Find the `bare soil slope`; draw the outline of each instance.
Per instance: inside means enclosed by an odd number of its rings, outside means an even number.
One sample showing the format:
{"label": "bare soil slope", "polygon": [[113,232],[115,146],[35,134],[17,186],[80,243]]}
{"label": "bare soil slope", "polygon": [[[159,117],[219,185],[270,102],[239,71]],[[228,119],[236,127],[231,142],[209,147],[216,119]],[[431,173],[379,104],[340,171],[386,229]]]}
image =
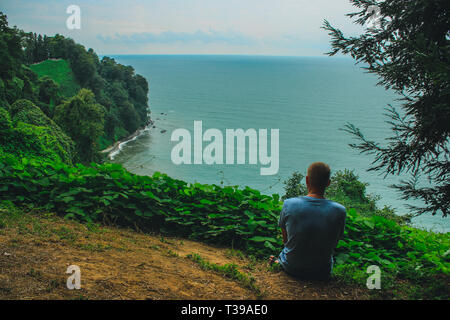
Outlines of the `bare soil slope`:
{"label": "bare soil slope", "polygon": [[[241,253],[227,248],[220,248],[184,239],[172,238],[164,238],[159,235],[150,235],[114,227],[102,227],[65,220],[56,216],[33,213],[28,213],[23,217],[10,219],[0,227],[0,299],[212,299],[365,299],[369,297],[367,290],[343,285],[334,281],[328,283],[299,281],[281,272],[270,271],[266,262],[252,260]],[[211,270],[203,270],[199,264],[186,257],[190,253],[198,253],[204,260],[218,265],[235,264],[240,272],[253,276],[259,292],[247,287],[238,281]],[[67,290],[66,281],[69,276],[66,272],[68,265],[78,265],[81,270],[81,290]]]}

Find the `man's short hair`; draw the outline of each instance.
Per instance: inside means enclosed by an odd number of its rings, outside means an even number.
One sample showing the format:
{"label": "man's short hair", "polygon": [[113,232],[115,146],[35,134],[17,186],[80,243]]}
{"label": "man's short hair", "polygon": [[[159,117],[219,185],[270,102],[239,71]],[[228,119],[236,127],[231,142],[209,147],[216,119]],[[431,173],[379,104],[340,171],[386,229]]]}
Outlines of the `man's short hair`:
{"label": "man's short hair", "polygon": [[309,176],[310,185],[315,188],[316,188],[321,191],[324,192],[330,178],[330,172],[331,172],[330,168],[326,163],[320,162],[313,162],[308,168],[307,173],[308,178]]}

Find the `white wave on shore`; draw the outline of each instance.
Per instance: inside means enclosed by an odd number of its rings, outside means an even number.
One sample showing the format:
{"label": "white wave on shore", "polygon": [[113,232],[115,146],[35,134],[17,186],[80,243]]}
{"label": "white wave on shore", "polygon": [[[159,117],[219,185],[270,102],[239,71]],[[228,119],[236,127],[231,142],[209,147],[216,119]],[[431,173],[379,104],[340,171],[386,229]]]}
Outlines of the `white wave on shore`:
{"label": "white wave on shore", "polygon": [[152,124],[149,124],[149,125],[141,129],[139,129],[130,136],[123,140],[117,142],[113,145],[110,147],[106,149],[101,151],[103,153],[108,153],[107,157],[111,160],[114,160],[114,157],[118,155],[126,144],[137,139],[140,136],[147,131],[151,129]]}

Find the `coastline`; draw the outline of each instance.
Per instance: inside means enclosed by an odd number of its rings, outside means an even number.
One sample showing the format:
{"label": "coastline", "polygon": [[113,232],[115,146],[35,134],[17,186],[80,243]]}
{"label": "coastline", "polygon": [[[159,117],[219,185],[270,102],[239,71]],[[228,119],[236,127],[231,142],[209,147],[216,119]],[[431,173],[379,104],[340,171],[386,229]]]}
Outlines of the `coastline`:
{"label": "coastline", "polygon": [[111,160],[113,160],[116,155],[121,151],[123,145],[127,144],[127,143],[135,140],[136,139],[146,131],[148,131],[154,123],[150,118],[148,122],[145,126],[139,128],[133,133],[125,138],[122,139],[115,142],[110,146],[105,149],[100,151],[101,154],[107,153],[107,158]]}

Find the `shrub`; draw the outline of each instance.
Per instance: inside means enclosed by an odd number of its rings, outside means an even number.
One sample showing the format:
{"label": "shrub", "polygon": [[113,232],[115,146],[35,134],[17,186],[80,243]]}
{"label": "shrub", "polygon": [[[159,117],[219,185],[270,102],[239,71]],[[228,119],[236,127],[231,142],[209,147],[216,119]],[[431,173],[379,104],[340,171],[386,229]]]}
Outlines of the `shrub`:
{"label": "shrub", "polygon": [[290,198],[301,196],[305,196],[308,192],[306,186],[302,182],[304,178],[304,175],[297,171],[295,171],[289,179],[283,182],[285,186],[285,194],[282,198],[282,200],[284,200]]}
{"label": "shrub", "polygon": [[40,127],[18,121],[16,128],[15,128],[9,132],[8,136],[5,137],[7,141],[2,141],[1,145],[5,151],[16,155],[22,157],[42,158],[49,159],[56,161],[63,161],[70,162],[67,153],[58,141],[52,130],[47,127]]}
{"label": "shrub", "polygon": [[25,99],[18,99],[20,100],[16,100],[11,106],[11,116],[13,117],[18,113],[22,111],[26,112],[27,111],[31,110],[34,106],[33,102],[30,101]]}
{"label": "shrub", "polygon": [[0,134],[5,134],[10,130],[12,129],[12,124],[9,113],[6,109],[0,107]]}
{"label": "shrub", "polygon": [[[74,143],[62,130],[55,122],[44,114],[39,107],[36,106],[29,100],[22,99],[15,102],[12,106],[13,122],[17,127],[17,131],[11,134],[11,142],[4,141],[3,145],[14,153],[13,149],[7,146],[14,141],[16,142],[13,148],[23,149],[19,144],[33,145],[34,156],[49,154],[50,158],[54,160],[58,158],[67,163],[72,163],[74,156]],[[24,123],[40,128],[33,128],[22,124]],[[36,138],[36,142],[31,141],[32,137]],[[52,154],[56,154],[57,158]]]}
{"label": "shrub", "polygon": [[105,108],[96,102],[94,94],[89,89],[81,89],[78,94],[55,108],[55,122],[59,124],[64,131],[75,141],[77,158],[84,163],[88,163],[95,160],[97,156],[98,147],[96,142],[102,134],[104,129],[104,117],[106,112]]}

